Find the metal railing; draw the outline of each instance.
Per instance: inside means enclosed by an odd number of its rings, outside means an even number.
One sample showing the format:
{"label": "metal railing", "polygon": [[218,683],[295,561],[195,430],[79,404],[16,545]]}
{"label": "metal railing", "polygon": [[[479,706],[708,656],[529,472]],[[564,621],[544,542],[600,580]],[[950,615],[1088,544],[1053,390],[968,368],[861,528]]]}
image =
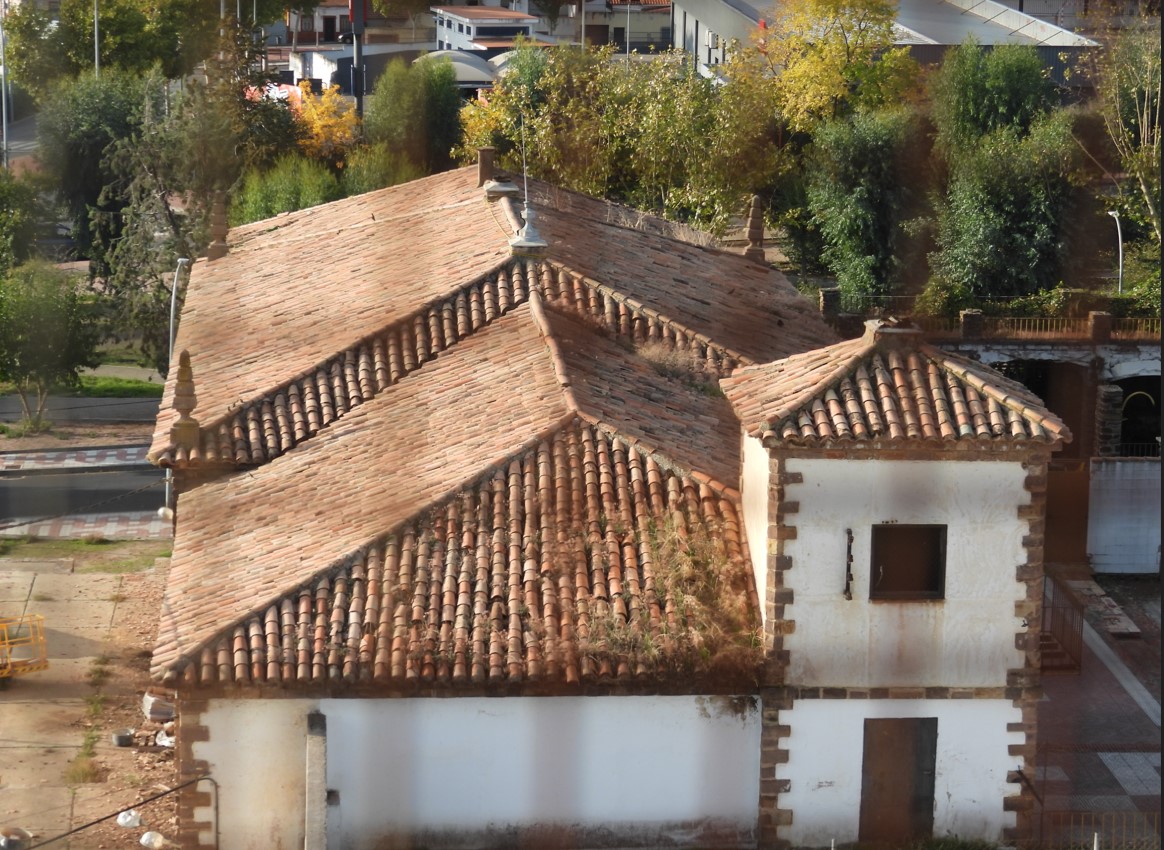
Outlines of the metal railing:
{"label": "metal railing", "polygon": [[1158,812],[1122,811],[1047,811],[1041,815],[1041,836],[1031,841],[1022,842],[1021,846],[1033,850],[1090,850],[1097,846],[1105,850],[1160,850],[1160,816]]}
{"label": "metal railing", "polygon": [[1161,336],[1161,318],[1117,318],[1113,320],[1111,336],[1113,340],[1135,340],[1154,339],[1159,340]]}
{"label": "metal railing", "polygon": [[1054,653],[1044,651],[1042,669],[1066,672],[1078,672],[1081,664],[1083,641],[1082,637],[1084,617],[1083,606],[1053,577],[1047,574],[1044,578],[1044,592],[1041,631],[1041,639],[1044,645],[1059,651]]}
{"label": "metal railing", "polygon": [[1018,339],[1068,338],[1086,339],[1090,335],[1088,319],[1053,317],[983,317],[983,335],[995,338]]}
{"label": "metal railing", "polygon": [[1160,458],[1160,442],[1153,442],[1151,443],[1120,443],[1118,449],[1118,453],[1117,457],[1124,458]]}

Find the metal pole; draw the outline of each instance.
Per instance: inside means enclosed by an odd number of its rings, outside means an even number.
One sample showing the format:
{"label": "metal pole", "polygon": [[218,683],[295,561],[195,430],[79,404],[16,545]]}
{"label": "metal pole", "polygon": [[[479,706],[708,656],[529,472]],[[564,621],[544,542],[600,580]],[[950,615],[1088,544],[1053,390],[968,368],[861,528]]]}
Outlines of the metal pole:
{"label": "metal pole", "polygon": [[362,118],[363,114],[365,85],[364,76],[363,40],[366,27],[364,0],[353,0],[351,8],[351,16],[353,55],[352,85],[355,104],[356,114]]}
{"label": "metal pole", "polygon": [[6,33],[4,29],[7,4],[6,0],[2,0],[0,7],[0,63],[3,67],[4,75],[0,92],[0,118],[3,137],[2,144],[2,160],[4,169],[8,170],[9,164],[8,151],[9,147],[8,132],[9,119],[8,112],[8,75],[9,71],[6,61]]}
{"label": "metal pole", "polygon": [[[176,306],[181,274],[182,270],[190,265],[189,258],[179,258],[174,273],[172,284],[169,329],[169,368],[173,368],[173,359],[176,331]],[[159,510],[159,514],[165,518],[172,518],[173,504],[173,475],[172,468],[167,466],[165,472],[165,491],[163,507]]]}
{"label": "metal pole", "polygon": [[630,0],[627,0],[627,22],[625,35],[626,43],[626,57],[627,63],[629,66],[630,56],[630,43],[631,21],[631,5]]}
{"label": "metal pole", "polygon": [[98,0],[94,0],[94,55],[95,77],[99,77],[99,15]]}
{"label": "metal pole", "polygon": [[1122,295],[1123,265],[1122,230],[1118,211],[1109,211],[1109,213],[1115,220],[1117,228],[1118,254],[1118,276],[1117,293]]}

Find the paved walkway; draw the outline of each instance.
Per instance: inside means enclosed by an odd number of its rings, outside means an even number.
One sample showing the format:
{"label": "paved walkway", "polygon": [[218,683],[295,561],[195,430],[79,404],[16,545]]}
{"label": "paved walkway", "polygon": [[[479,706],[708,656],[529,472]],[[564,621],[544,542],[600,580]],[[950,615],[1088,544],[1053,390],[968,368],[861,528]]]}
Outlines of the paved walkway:
{"label": "paved walkway", "polygon": [[[1039,763],[1035,781],[1043,800],[1041,820],[1043,839],[1088,843],[1099,832],[1101,846],[1114,846],[1117,839],[1137,838],[1139,847],[1159,847],[1159,825],[1161,773],[1160,704],[1113,648],[1112,641],[1141,639],[1104,636],[1089,624],[1085,624],[1082,665],[1079,673],[1044,676],[1044,697],[1039,710]],[[1063,812],[1076,813],[1069,819]]]}
{"label": "paved walkway", "polygon": [[[32,519],[23,523],[20,517],[4,522],[0,532],[0,538],[26,537],[80,539],[91,537],[102,537],[108,539],[168,539],[172,537],[171,521],[162,518],[154,511],[132,512],[100,512]],[[0,453],[0,482],[5,474],[46,474],[84,470],[107,471],[148,467],[146,458],[147,446],[113,446],[107,447]]]}

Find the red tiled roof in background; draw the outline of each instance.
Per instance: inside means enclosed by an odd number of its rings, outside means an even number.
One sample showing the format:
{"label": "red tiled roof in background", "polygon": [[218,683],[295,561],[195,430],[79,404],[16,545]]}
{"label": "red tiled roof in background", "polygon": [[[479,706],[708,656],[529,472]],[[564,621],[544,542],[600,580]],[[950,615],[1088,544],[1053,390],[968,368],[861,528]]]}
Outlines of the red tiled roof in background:
{"label": "red tiled roof in background", "polygon": [[[251,625],[232,628],[252,633],[261,608],[283,608],[313,585],[350,562],[387,531],[404,547],[398,525],[411,521],[415,540],[430,537],[435,507],[476,499],[473,514],[497,487],[523,505],[521,552],[529,552],[531,533],[541,541],[578,537],[580,517],[609,526],[601,535],[618,585],[630,588],[632,604],[667,608],[667,599],[652,596],[648,530],[683,524],[681,535],[715,549],[744,611],[759,611],[730,490],[712,476],[738,480],[737,460],[723,441],[738,432],[725,402],[684,418],[682,408],[698,391],[641,364],[613,341],[596,338],[574,320],[542,310],[535,295],[532,316],[527,306],[464,340],[433,363],[363,405],[299,449],[247,474],[204,485],[184,494],[154,663],[157,674],[184,668],[198,681],[228,675],[221,661],[223,629],[251,617]],[[574,580],[570,597],[596,598],[606,629],[646,629],[605,596],[604,580],[583,565],[593,558],[567,546],[542,565]],[[556,658],[564,681],[613,673],[580,658],[601,648],[581,649],[563,638],[566,656]],[[502,521],[495,505],[490,540],[509,530],[509,572],[529,572],[528,557],[516,555],[513,516]],[[659,622],[650,627],[678,653],[688,652],[701,635]],[[521,652],[520,670],[509,661],[504,681],[538,676],[545,646]],[[264,642],[231,677],[259,677],[255,657],[267,658]],[[417,675],[393,669],[374,678],[404,681]],[[612,372],[606,385],[592,386],[605,364]],[[577,611],[553,614],[554,623],[572,618]],[[541,601],[537,609],[548,617],[552,602]],[[292,678],[319,678],[298,669]],[[279,669],[290,663],[282,648]],[[533,609],[527,588],[522,605]],[[295,622],[304,628],[298,601]],[[611,619],[607,604],[623,619]],[[540,639],[548,626],[534,627]]]}
{"label": "red tiled roof in background", "polygon": [[871,321],[865,336],[775,362],[741,369],[720,382],[748,434],[796,446],[862,441],[1003,442],[1034,442],[1054,444],[1072,439],[1067,427],[1027,388],[976,362],[943,351],[924,342],[920,331],[886,326]]}

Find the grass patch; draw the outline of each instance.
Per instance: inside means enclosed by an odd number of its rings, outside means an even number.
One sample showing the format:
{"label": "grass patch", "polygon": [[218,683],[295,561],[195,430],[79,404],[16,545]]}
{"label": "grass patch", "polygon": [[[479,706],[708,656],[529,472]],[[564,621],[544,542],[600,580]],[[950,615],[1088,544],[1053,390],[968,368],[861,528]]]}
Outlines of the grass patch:
{"label": "grass patch", "polygon": [[119,541],[96,537],[77,540],[40,539],[26,538],[0,539],[0,557],[32,559],[71,559],[75,562],[74,573],[93,573],[122,574],[136,572],[152,567],[157,558],[170,557],[172,547],[168,541],[138,540]]}
{"label": "grass patch", "polygon": [[[53,396],[91,398],[161,398],[163,391],[163,383],[106,376],[90,375],[82,375],[77,386],[64,386],[55,388],[49,393]],[[0,382],[0,395],[16,394],[16,387],[10,382]],[[12,434],[12,429],[20,426],[6,426],[9,436],[27,436],[27,434]]]}
{"label": "grass patch", "polygon": [[104,709],[106,698],[104,694],[94,693],[86,697],[86,709],[87,715],[91,720],[95,720],[100,717]]}
{"label": "grass patch", "polygon": [[99,688],[108,681],[112,674],[108,667],[102,665],[95,661],[93,666],[87,672],[86,677],[90,685],[95,688]]}
{"label": "grass patch", "polygon": [[101,777],[101,771],[93,757],[78,756],[69,764],[64,773],[64,781],[69,785],[89,784],[99,782]]}

